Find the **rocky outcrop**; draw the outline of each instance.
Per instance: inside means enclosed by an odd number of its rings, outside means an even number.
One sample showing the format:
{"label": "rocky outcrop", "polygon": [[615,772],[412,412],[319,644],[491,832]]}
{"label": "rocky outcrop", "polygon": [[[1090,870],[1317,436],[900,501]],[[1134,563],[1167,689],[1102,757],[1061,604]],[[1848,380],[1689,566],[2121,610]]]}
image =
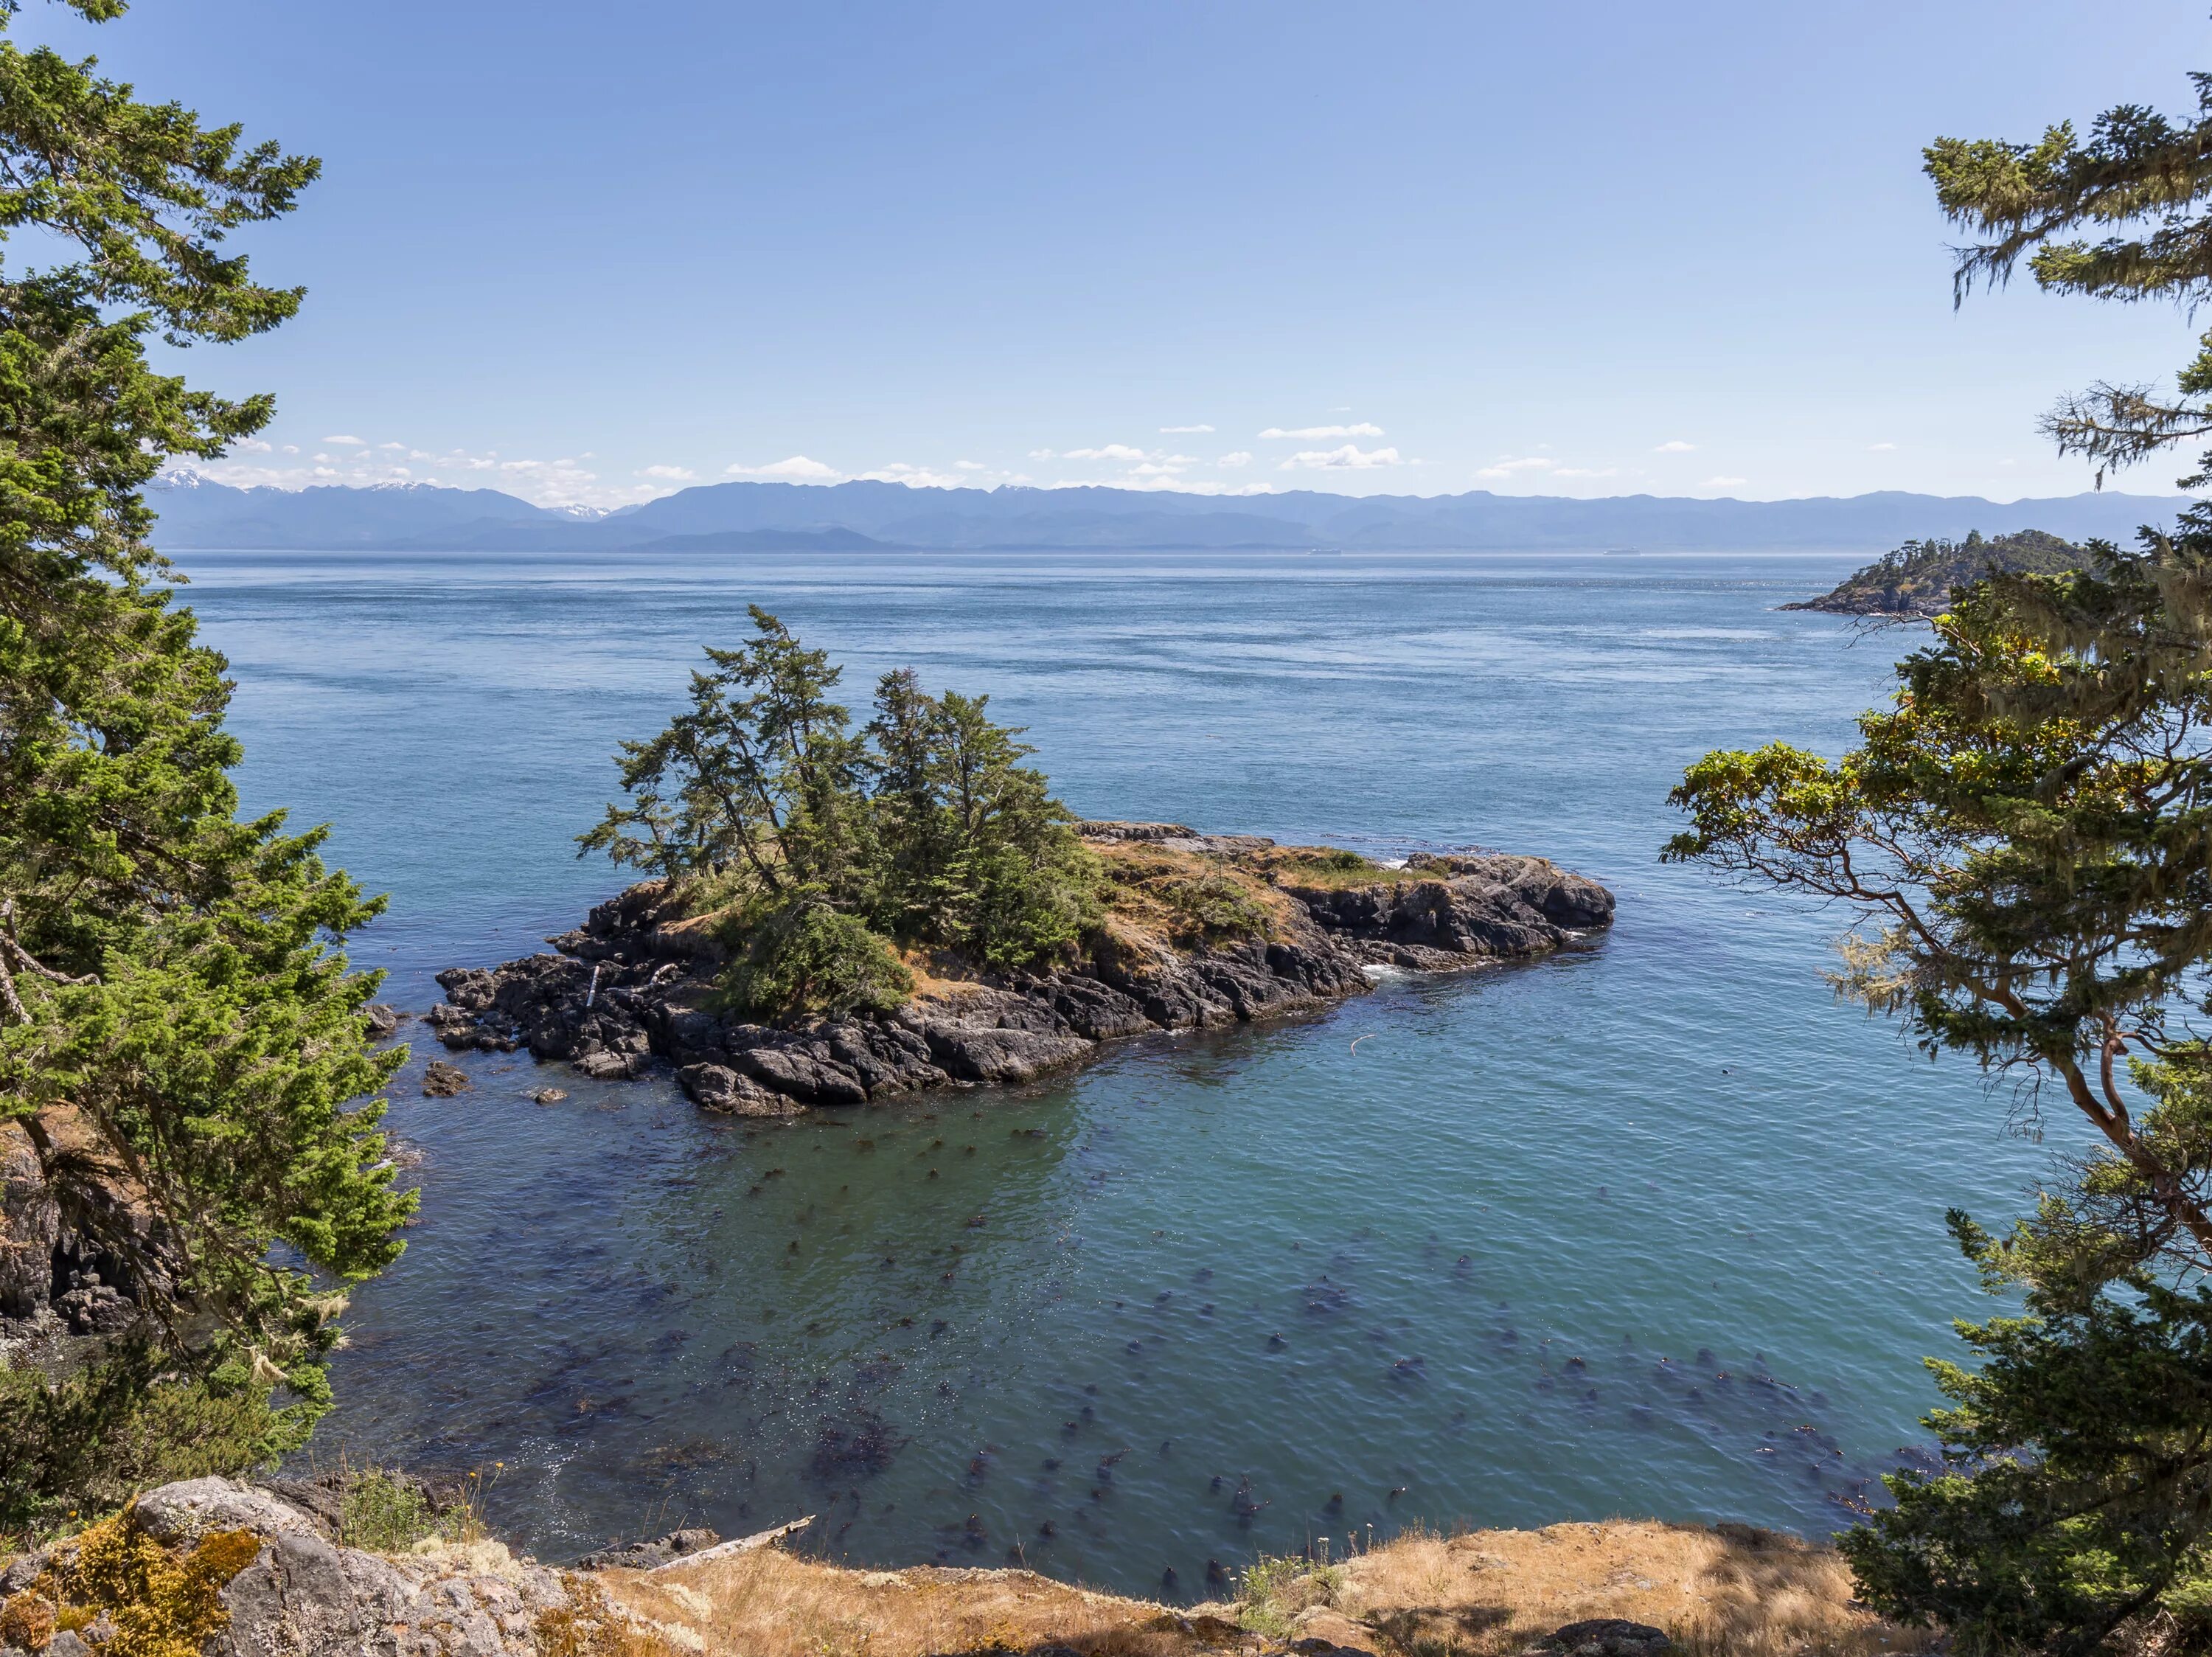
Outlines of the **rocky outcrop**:
{"label": "rocky outcrop", "polygon": [[[102,1625],[138,1629],[142,1650],[149,1631],[196,1647],[204,1657],[530,1657],[553,1644],[575,1644],[578,1623],[614,1615],[590,1582],[513,1555],[497,1541],[427,1543],[405,1554],[384,1555],[341,1544],[326,1517],[270,1491],[211,1477],[162,1486],[94,1529],[11,1562],[0,1579],[10,1630],[45,1636],[30,1646],[7,1649],[67,1657],[74,1643],[98,1651]],[[143,1558],[149,1547],[189,1568],[179,1581],[213,1578],[214,1605],[196,1605],[181,1592],[165,1603],[157,1587],[126,1592],[125,1579],[161,1584],[159,1573],[80,1570],[80,1555],[96,1544],[106,1555]]]}
{"label": "rocky outcrop", "polygon": [[74,1338],[110,1337],[135,1323],[147,1292],[165,1279],[173,1261],[169,1239],[139,1185],[110,1153],[76,1107],[58,1105],[0,1124],[0,1358],[44,1360],[67,1349]]}
{"label": "rocky outcrop", "polygon": [[661,881],[643,882],[592,910],[584,927],[551,940],[556,953],[438,975],[448,1001],[427,1015],[440,1040],[451,1050],[527,1051],[541,1060],[565,1060],[597,1080],[631,1079],[664,1061],[694,1101],[711,1111],[760,1118],[865,1104],[948,1086],[1022,1083],[1083,1062],[1108,1041],[1153,1033],[1212,1029],[1315,1009],[1368,990],[1377,966],[1437,972],[1534,958],[1579,943],[1612,922],[1613,898],[1602,886],[1538,858],[1478,851],[1422,856],[1370,880],[1310,882],[1262,836],[1202,836],[1181,824],[1083,823],[1078,830],[1105,852],[1120,846],[1185,856],[1197,868],[1233,874],[1268,917],[1266,935],[1186,944],[1110,920],[1070,967],[1046,974],[948,982],[933,978],[896,1012],[774,1029],[718,1013],[713,990],[725,954],[710,926],[684,913]]}

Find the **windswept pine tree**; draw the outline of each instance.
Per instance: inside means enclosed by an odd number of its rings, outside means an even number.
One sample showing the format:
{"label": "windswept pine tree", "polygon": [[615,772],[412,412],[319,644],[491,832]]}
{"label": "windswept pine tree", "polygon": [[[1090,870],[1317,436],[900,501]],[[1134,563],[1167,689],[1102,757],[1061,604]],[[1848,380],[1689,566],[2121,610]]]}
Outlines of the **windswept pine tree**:
{"label": "windswept pine tree", "polygon": [[[389,1264],[412,1199],[394,1189],[373,1100],[401,1056],[371,1050],[362,1013],[375,979],[350,971],[336,945],[381,906],[318,857],[323,832],[289,832],[281,812],[240,819],[223,659],[196,641],[192,612],[173,600],[179,575],[149,547],[144,485],[177,457],[211,458],[269,421],[269,398],[225,400],[149,366],[149,337],[179,345],[243,340],[293,316],[302,291],[263,284],[225,241],[233,230],[289,213],[319,165],[101,77],[96,65],[7,39],[19,6],[0,0],[0,240],[29,229],[58,259],[0,267],[0,1119],[28,1137],[64,1215],[127,1280],[130,1324],[106,1333],[92,1362],[56,1382],[27,1363],[0,1370],[0,1527],[30,1526],[63,1501],[112,1498],[148,1476],[248,1465],[299,1441],[329,1399],[324,1363],[337,1337],[337,1287]],[[67,0],[94,23],[120,17],[122,0]]]}

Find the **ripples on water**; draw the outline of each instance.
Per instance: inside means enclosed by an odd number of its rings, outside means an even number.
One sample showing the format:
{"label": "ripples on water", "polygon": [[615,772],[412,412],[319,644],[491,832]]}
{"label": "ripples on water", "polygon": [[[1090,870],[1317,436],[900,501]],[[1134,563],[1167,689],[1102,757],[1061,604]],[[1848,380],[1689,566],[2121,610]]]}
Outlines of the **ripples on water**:
{"label": "ripples on water", "polygon": [[1838,752],[1905,643],[1772,606],[1831,585],[1855,559],[1039,555],[534,558],[195,553],[191,597],[236,670],[247,800],[335,823],[334,854],[393,905],[356,948],[404,1008],[428,1007],[436,969],[523,953],[621,882],[570,844],[609,793],[612,746],[665,720],[703,642],[734,643],[759,601],[844,662],[856,705],[884,668],[912,663],[933,686],[989,691],[1079,811],[1357,845],[1380,855],[1468,842],[1552,856],[1616,889],[1620,923],[1592,953],[1446,981],[1396,978],[1359,1002],[1299,1024],[1133,1045],[1073,1080],[767,1127],[702,1118],[664,1080],[609,1086],[564,1075],[565,1102],[538,1106],[527,1056],[465,1057],[476,1089],[449,1101],[419,1098],[423,1030],[389,1119],[420,1156],[423,1215],[403,1262],[356,1298],[323,1447],[497,1473],[492,1518],[549,1557],[691,1520],[732,1532],[817,1512],[814,1544],[857,1562],[1025,1560],[1054,1575],[1126,1587],[1412,1520],[1511,1526],[1636,1513],[1832,1529],[1848,1496],[1914,1441],[1931,1392],[1917,1362],[1982,1307],[1940,1224],[1948,1203],[2002,1213],[2039,1165],[1964,1065],[1921,1061],[1891,1030],[1832,1002],[1820,978],[1826,918],[1657,862],[1668,788],[1701,752],[1779,737]]}

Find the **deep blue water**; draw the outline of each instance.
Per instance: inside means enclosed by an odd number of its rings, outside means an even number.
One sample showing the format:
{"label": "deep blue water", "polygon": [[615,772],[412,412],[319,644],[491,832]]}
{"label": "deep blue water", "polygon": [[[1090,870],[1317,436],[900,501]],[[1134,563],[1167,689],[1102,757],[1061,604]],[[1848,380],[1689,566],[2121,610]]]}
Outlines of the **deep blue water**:
{"label": "deep blue water", "polygon": [[[659,727],[703,642],[732,643],[757,601],[843,661],[856,704],[885,667],[914,664],[933,686],[990,691],[1077,810],[1395,851],[1471,843],[1547,855],[1614,887],[1620,923],[1594,953],[1471,978],[1405,981],[1310,1022],[1135,1045],[1056,1084],[762,1128],[700,1117],[664,1079],[600,1087],[511,1057],[468,1057],[475,1091],[448,1101],[420,1098],[421,1033],[389,1118],[419,1161],[423,1211],[405,1258],[356,1297],[322,1446],[494,1473],[492,1517],[550,1557],[690,1520],[734,1532],[817,1512],[816,1545],[860,1562],[1001,1559],[1133,1589],[1359,1527],[1650,1514],[1834,1528],[1846,1496],[1915,1442],[1932,1392],[1917,1360],[1950,1349],[1949,1319],[1985,1312],[1940,1221],[1947,1205],[2005,1213],[2046,1153],[2014,1137],[1969,1066],[1929,1061],[1825,988],[1828,916],[1658,862],[1669,784],[1704,750],[1781,737],[1837,752],[1911,641],[1773,607],[1837,580],[1846,558],[998,555],[651,559],[195,553],[190,597],[235,670],[247,801],[335,824],[333,855],[392,903],[355,954],[392,972],[387,998],[421,1010],[438,968],[520,954],[622,882],[570,844],[608,796],[616,740]],[[550,1108],[524,1096],[548,1079],[570,1093]]]}

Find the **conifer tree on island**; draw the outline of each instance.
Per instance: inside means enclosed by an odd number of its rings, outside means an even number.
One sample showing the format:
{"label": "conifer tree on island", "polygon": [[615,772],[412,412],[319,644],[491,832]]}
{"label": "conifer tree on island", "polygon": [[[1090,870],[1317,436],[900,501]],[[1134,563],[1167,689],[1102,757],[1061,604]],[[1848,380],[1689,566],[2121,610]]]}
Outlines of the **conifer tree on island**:
{"label": "conifer tree on island", "polygon": [[[404,1055],[371,1051],[362,1013],[376,979],[351,971],[335,946],[382,905],[318,857],[323,832],[288,832],[282,812],[241,821],[230,773],[241,751],[225,727],[225,662],[195,639],[192,613],[171,600],[178,574],[150,548],[143,486],[173,458],[213,458],[270,420],[269,398],[224,400],[151,368],[145,344],[233,342],[276,326],[296,312],[301,290],[263,285],[225,242],[231,231],[288,213],[319,165],[101,77],[95,64],[8,40],[17,0],[0,0],[0,241],[26,229],[68,251],[56,262],[0,265],[0,1118],[27,1131],[73,1221],[95,1228],[118,1188],[149,1221],[97,1236],[99,1247],[127,1262],[137,1315],[88,1365],[58,1380],[29,1368],[0,1371],[0,1528],[34,1526],[66,1501],[112,1501],[139,1480],[251,1465],[300,1441],[326,1404],[340,1287],[390,1263],[413,1199],[393,1188],[373,1099]],[[123,0],[64,0],[93,23],[120,17]]]}
{"label": "conifer tree on island", "polygon": [[[1692,819],[1666,855],[1846,905],[1861,923],[1842,943],[1841,991],[1903,1021],[1929,1051],[1971,1055],[2068,1145],[2025,1218],[2001,1233],[1954,1210],[1949,1228],[1990,1290],[2016,1300],[2019,1313],[1959,1327],[1976,1363],[1930,1362],[1949,1406],[1928,1419],[1945,1450],[1942,1471],[1891,1477],[1894,1502],[1843,1540],[1868,1600],[1885,1614],[1949,1625],[1961,1652],[2198,1651],[2212,1648],[2212,1044],[2202,1019],[2212,1011],[2212,509],[2198,506],[2131,553],[2092,543],[2092,567],[2073,574],[2002,574],[1954,593],[1928,645],[1901,663],[1893,708],[1862,717],[1862,744],[1837,763],[1786,745],[1707,755],[1671,796]],[[2199,119],[2184,125],[2131,107],[2100,116],[2085,143],[2062,125],[2033,145],[1942,139],[1927,150],[1928,171],[1953,219],[1992,238],[1959,253],[1958,291],[2007,277],[2022,258],[2045,288],[2130,300],[2212,295],[2212,77],[2198,76]],[[2118,466],[2212,429],[2212,342],[2165,399],[2148,387],[2102,386],[2064,401],[2045,423],[2063,450]],[[2107,233],[2094,245],[2064,239],[2087,226]]]}
{"label": "conifer tree on island", "polygon": [[612,806],[578,844],[672,881],[691,913],[713,916],[733,956],[722,990],[733,1007],[769,1021],[895,1008],[914,987],[898,947],[943,950],[989,971],[1019,972],[1053,965],[1100,918],[1101,870],[1042,772],[1022,763],[1034,750],[988,716],[988,696],[927,695],[912,670],[888,672],[878,683],[873,720],[855,730],[848,707],[831,700],[842,673],[823,651],[806,649],[775,616],[752,606],[753,639],[736,649],[707,649],[712,671],[692,673],[691,705],[651,740],[624,742],[617,764],[629,803]]}

